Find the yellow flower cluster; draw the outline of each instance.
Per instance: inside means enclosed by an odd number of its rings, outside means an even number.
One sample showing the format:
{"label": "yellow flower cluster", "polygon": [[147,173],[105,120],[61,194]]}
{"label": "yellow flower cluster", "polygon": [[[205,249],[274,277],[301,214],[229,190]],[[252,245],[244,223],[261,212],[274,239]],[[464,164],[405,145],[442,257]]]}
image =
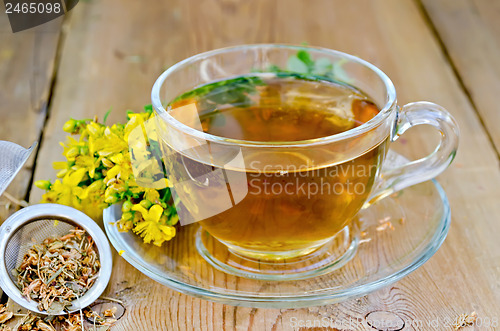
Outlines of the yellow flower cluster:
{"label": "yellow flower cluster", "polygon": [[[122,217],[116,224],[123,231],[131,230],[142,237],[145,243],[152,243],[158,246],[175,236],[176,230],[174,226],[178,221],[178,216],[172,202],[171,192],[168,186],[161,189],[143,188],[137,184],[132,171],[131,158],[128,143],[128,135],[139,126],[144,127],[144,122],[154,116],[151,105],[145,107],[145,111],[140,113],[127,112],[128,123],[115,125],[107,126],[98,122],[97,117],[93,120],[76,120],[72,119],[65,123],[63,130],[74,135],[79,135],[78,140],[70,135],[65,143],[61,143],[66,161],[60,162],[54,162],[54,168],[58,170],[57,176],[59,179],[52,183],[46,180],[35,181],[36,186],[47,191],[42,197],[42,202],[63,204],[77,208],[96,220],[102,216],[102,210],[115,203],[122,203]],[[150,141],[145,153],[152,153],[152,146],[159,147],[157,142]],[[149,157],[148,162],[157,162],[155,158]]]}

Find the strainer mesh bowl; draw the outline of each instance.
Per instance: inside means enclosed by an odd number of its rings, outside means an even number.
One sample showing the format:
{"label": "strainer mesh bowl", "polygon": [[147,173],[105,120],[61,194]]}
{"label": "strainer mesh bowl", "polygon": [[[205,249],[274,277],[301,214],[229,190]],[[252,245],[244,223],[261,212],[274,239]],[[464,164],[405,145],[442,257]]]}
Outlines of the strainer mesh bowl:
{"label": "strainer mesh bowl", "polygon": [[22,167],[31,154],[33,150],[36,145],[36,143],[28,149],[26,149],[14,143],[6,141],[0,141],[0,196]]}
{"label": "strainer mesh bowl", "polygon": [[[41,244],[45,239],[49,238],[60,237],[68,234],[70,230],[78,226],[79,225],[66,219],[57,218],[46,219],[48,218],[44,218],[31,221],[20,227],[10,238],[7,242],[4,259],[7,270],[12,271],[22,264],[23,258],[34,244]],[[12,281],[17,284],[16,278],[11,271],[9,275]],[[99,252],[96,248],[97,254],[99,258]]]}
{"label": "strainer mesh bowl", "polygon": [[[0,226],[0,285],[4,292],[17,303],[25,308],[38,313],[48,314],[47,312],[38,310],[36,302],[23,297],[20,290],[17,286],[17,279],[12,271],[21,265],[24,257],[34,244],[42,244],[45,239],[64,236],[76,227],[84,229],[87,235],[92,238],[97,256],[100,262],[100,269],[96,280],[83,296],[72,302],[72,306],[66,308],[71,312],[84,308],[96,300],[105,289],[110,279],[112,267],[112,256],[110,247],[106,236],[101,229],[93,220],[83,213],[73,208],[55,204],[41,204],[30,206],[22,209],[11,216]],[[65,314],[66,311],[55,312],[51,311],[53,315]]]}

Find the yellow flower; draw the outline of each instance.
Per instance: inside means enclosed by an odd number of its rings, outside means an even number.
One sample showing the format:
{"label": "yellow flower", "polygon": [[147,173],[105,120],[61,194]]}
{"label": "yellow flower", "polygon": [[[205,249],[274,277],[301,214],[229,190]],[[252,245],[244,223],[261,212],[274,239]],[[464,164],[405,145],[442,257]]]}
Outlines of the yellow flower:
{"label": "yellow flower", "polygon": [[134,129],[140,125],[143,127],[143,133],[145,137],[147,136],[145,130],[143,123],[144,125],[144,118],[139,114],[133,113],[128,114],[128,115],[130,119],[126,125],[124,131],[124,140],[127,141],[130,134]]}
{"label": "yellow flower", "polygon": [[[40,202],[43,203],[57,203],[58,196],[59,194],[51,189],[45,193],[44,193]],[[53,186],[55,183],[51,185]]]}
{"label": "yellow flower", "polygon": [[80,207],[83,212],[96,221],[101,219],[102,215],[102,210],[108,207],[109,205],[103,202],[101,198],[97,195],[92,195],[94,196],[90,196],[86,199],[81,201]]}
{"label": "yellow flower", "polygon": [[62,161],[58,162],[53,162],[53,168],[60,171],[57,172],[57,176],[58,178],[62,178],[72,169],[73,163],[74,162],[65,161]]}
{"label": "yellow flower", "polygon": [[178,214],[176,214],[172,216],[169,221],[171,225],[174,225],[178,223],[179,219],[179,218]]}
{"label": "yellow flower", "polygon": [[142,214],[143,221],[138,223],[133,229],[134,232],[142,237],[145,243],[153,242],[157,246],[161,246],[163,242],[169,240],[175,236],[175,228],[171,226],[162,224],[159,221],[161,217],[163,212],[163,208],[157,204],[152,206],[148,211],[143,207],[139,205],[134,205],[131,209]]}
{"label": "yellow flower", "polygon": [[108,187],[105,191],[104,197],[104,201],[109,204],[113,204],[117,202],[118,202],[119,198],[118,199],[118,194],[117,190],[113,187]]}
{"label": "yellow flower", "polygon": [[46,197],[47,200],[53,200],[49,202],[56,202],[60,204],[77,207],[80,205],[80,200],[79,202],[78,197],[82,192],[82,188],[78,186],[82,180],[86,173],[86,169],[79,169],[75,171],[68,172],[61,181],[57,180],[52,184],[51,189],[52,194]]}
{"label": "yellow flower", "polygon": [[83,179],[86,173],[86,169],[78,169],[76,170],[71,172],[66,175],[63,179],[62,183],[67,186],[72,187],[77,186]]}
{"label": "yellow flower", "polygon": [[125,157],[122,153],[114,155],[107,158],[114,163],[114,166],[107,171],[106,177],[106,181],[109,181],[114,178],[119,178],[123,180],[127,180],[132,173],[132,171],[129,158]]}
{"label": "yellow flower", "polygon": [[108,157],[109,155],[120,153],[124,151],[128,151],[128,143],[122,138],[115,133],[109,128],[107,128],[103,131],[104,135],[100,136],[94,140],[93,145],[93,149],[95,149],[100,156]]}
{"label": "yellow flower", "polygon": [[151,206],[148,210],[139,204],[137,204],[132,207],[132,211],[136,211],[141,213],[143,219],[148,222],[155,222],[155,223],[159,221],[163,212],[163,208],[159,205],[155,205]]}
{"label": "yellow flower", "polygon": [[98,137],[103,135],[103,131],[105,130],[105,127],[95,122],[91,122],[87,124],[86,129],[87,134],[88,132],[89,137]]}
{"label": "yellow flower", "polygon": [[77,125],[77,121],[73,120],[75,119],[69,119],[63,126],[63,131],[70,133],[73,133],[75,130]]}
{"label": "yellow flower", "polygon": [[76,157],[80,154],[80,150],[83,146],[84,148],[86,144],[85,142],[78,141],[76,140],[72,137],[67,137],[67,140],[65,144],[64,143],[60,143],[60,144],[63,148],[63,154],[67,159],[69,161],[74,161]]}
{"label": "yellow flower", "polygon": [[95,158],[94,156],[88,155],[80,155],[76,157],[75,164],[78,168],[84,168],[89,173],[89,177],[93,179],[95,175],[95,169],[99,166],[100,160]]}
{"label": "yellow flower", "polygon": [[[102,200],[102,199],[102,195],[106,186],[105,185],[102,179],[95,181],[85,188],[79,187],[74,188],[75,193],[81,200],[90,198],[88,197],[90,196],[94,196],[94,199],[98,200]],[[101,198],[101,199],[96,199],[95,195],[96,196]]]}
{"label": "yellow flower", "polygon": [[[58,170],[57,177],[61,178],[53,183],[49,181],[38,181],[34,184],[45,191],[41,202],[61,203],[81,210],[96,220],[102,218],[102,210],[111,204],[124,202],[122,218],[115,223],[121,231],[132,230],[143,238],[144,242],[160,245],[174,236],[176,231],[173,226],[178,220],[175,209],[171,206],[171,199],[164,202],[160,193],[169,194],[171,193],[157,190],[169,188],[169,183],[163,174],[164,169],[157,150],[159,137],[156,132],[154,116],[151,106],[146,106],[143,113],[128,113],[128,122],[124,124],[116,124],[109,126],[99,123],[96,116],[93,120],[78,120],[72,119],[65,123],[63,130],[74,135],[62,143],[65,161],[53,163],[53,167]],[[134,206],[132,202],[141,202]],[[131,137],[137,134],[141,137]],[[129,135],[133,140],[129,142]]]}
{"label": "yellow flower", "polygon": [[160,196],[158,191],[157,190],[148,188],[149,189],[146,189],[144,194],[144,198],[152,203],[157,204],[161,203],[160,202]]}

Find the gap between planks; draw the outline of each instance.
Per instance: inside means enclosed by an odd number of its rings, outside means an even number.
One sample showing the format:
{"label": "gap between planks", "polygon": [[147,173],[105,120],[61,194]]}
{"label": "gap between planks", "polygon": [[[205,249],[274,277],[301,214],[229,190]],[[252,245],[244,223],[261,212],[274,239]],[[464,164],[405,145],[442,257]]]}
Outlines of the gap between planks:
{"label": "gap between planks", "polygon": [[44,137],[44,131],[50,117],[53,96],[57,82],[57,75],[60,63],[62,52],[66,39],[68,28],[68,24],[72,16],[72,12],[67,12],[64,16],[58,37],[53,68],[51,75],[50,84],[47,99],[45,116],[42,127],[37,142],[37,146],[33,158],[33,165],[24,200],[28,201],[33,187],[35,172],[39,155],[40,149],[42,145]]}
{"label": "gap between planks", "polygon": [[422,17],[427,24],[432,34],[435,38],[443,55],[445,60],[448,62],[457,81],[461,90],[462,90],[464,94],[478,118],[481,126],[487,137],[489,142],[497,157],[500,161],[500,152],[494,142],[493,138],[485,124],[485,122],[475,103],[469,90],[466,86],[458,69],[456,65],[452,59],[444,41],[434,23],[427,10],[421,0],[414,0],[418,9],[421,13]]}

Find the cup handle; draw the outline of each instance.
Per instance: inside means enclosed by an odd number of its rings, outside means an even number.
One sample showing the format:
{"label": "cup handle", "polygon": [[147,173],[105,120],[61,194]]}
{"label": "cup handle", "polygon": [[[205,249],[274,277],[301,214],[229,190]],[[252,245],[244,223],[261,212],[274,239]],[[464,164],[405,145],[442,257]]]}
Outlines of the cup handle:
{"label": "cup handle", "polygon": [[434,178],[446,169],[454,159],[458,145],[459,135],[459,130],[458,125],[454,118],[442,107],[434,103],[421,101],[407,104],[398,110],[396,119],[391,134],[391,142],[396,140],[411,127],[424,124],[430,125],[436,128],[441,134],[441,138],[440,142],[434,151],[427,156],[417,160],[409,162],[396,168],[382,170],[378,178],[377,184],[368,200],[365,204],[365,207],[395,192],[405,188]]}

